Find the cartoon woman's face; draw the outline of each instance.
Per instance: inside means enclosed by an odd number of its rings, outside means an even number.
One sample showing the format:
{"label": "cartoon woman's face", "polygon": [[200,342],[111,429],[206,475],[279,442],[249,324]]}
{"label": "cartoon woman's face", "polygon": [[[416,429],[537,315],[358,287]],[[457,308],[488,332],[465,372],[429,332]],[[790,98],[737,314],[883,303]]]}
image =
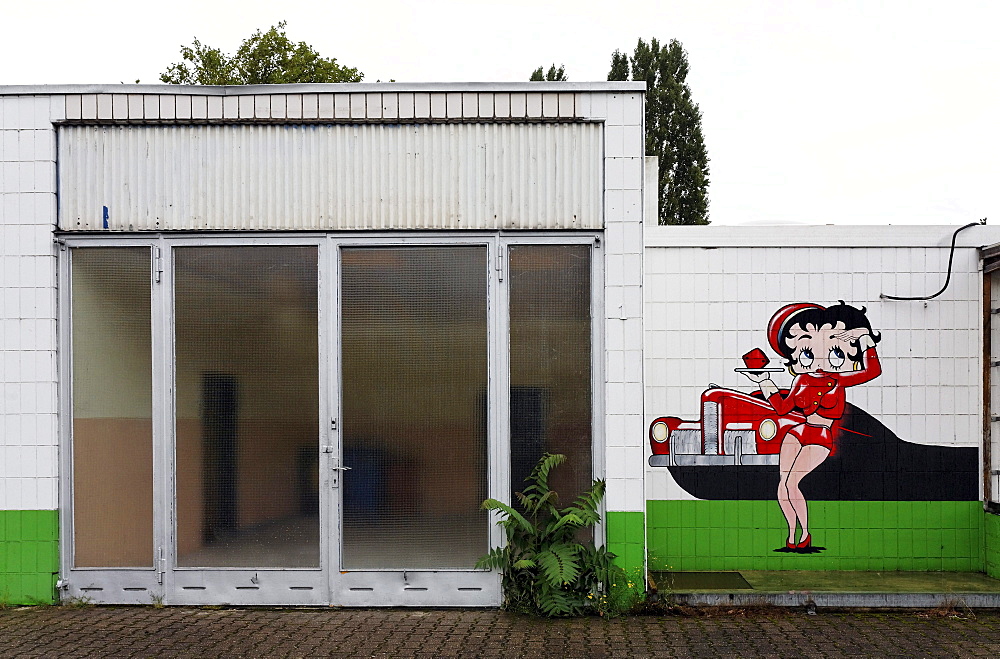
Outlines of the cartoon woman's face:
{"label": "cartoon woman's face", "polygon": [[856,339],[851,332],[845,334],[846,328],[844,323],[839,321],[834,325],[826,324],[820,327],[810,324],[804,326],[796,324],[789,329],[790,337],[785,339],[788,346],[793,349],[792,358],[795,363],[792,368],[796,374],[816,372],[818,371],[835,372],[849,371],[854,369],[854,362],[847,356],[857,350],[851,348],[851,341]]}

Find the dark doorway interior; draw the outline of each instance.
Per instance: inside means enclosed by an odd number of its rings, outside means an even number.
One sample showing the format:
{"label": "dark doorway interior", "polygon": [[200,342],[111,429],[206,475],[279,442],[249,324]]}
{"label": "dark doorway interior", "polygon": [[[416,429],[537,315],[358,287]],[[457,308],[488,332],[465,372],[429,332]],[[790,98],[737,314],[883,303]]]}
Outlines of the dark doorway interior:
{"label": "dark doorway interior", "polygon": [[238,523],[238,468],[237,461],[238,383],[235,376],[215,373],[204,373],[202,384],[202,420],[205,439],[204,468],[205,510],[203,536],[204,542],[211,542],[227,532],[236,530]]}

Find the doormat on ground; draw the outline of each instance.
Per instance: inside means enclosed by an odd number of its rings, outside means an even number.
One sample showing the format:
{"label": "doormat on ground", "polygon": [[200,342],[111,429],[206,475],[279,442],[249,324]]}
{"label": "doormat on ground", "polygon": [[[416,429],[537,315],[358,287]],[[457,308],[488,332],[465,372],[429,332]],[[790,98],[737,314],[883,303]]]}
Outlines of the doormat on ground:
{"label": "doormat on ground", "polygon": [[751,584],[738,572],[697,572],[675,571],[651,571],[650,575],[656,585],[657,590],[661,592],[668,591],[735,590],[753,590]]}

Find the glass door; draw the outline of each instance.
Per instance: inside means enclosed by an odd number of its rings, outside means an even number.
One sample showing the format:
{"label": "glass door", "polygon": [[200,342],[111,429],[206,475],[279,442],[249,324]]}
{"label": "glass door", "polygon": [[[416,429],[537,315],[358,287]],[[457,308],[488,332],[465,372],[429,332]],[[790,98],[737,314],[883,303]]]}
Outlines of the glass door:
{"label": "glass door", "polygon": [[60,286],[61,324],[61,399],[72,403],[63,412],[62,492],[69,495],[61,506],[63,586],[65,597],[86,601],[147,605],[162,597],[163,589],[157,550],[162,538],[154,522],[158,511],[154,491],[154,424],[152,302],[152,247],[149,243],[137,245],[112,244],[64,250],[61,265],[65,285]]}
{"label": "glass door", "polygon": [[511,480],[511,500],[517,502],[515,493],[525,488],[525,480],[543,453],[564,454],[568,458],[553,474],[550,484],[566,506],[590,486],[595,472],[592,455],[594,406],[592,244],[535,244],[517,242],[507,245],[508,281],[506,288],[508,330]]}
{"label": "glass door", "polygon": [[475,568],[475,561],[504,538],[480,505],[488,496],[508,502],[543,451],[569,455],[554,483],[565,501],[587,486],[593,475],[601,373],[595,317],[600,282],[592,237],[462,236],[199,237],[74,239],[63,253],[61,358],[63,414],[62,486],[70,502],[62,507],[63,571],[67,595],[102,603],[211,605],[494,606],[500,602],[500,575]]}
{"label": "glass door", "polygon": [[489,516],[479,508],[489,491],[490,435],[490,244],[489,245],[343,246],[340,250],[340,363],[341,367],[340,472],[341,538],[334,598],[344,604],[451,605],[496,604],[497,576],[473,568],[491,545]]}
{"label": "glass door", "polygon": [[171,465],[173,515],[170,526],[171,602],[188,604],[321,604],[328,598],[321,557],[323,544],[319,481],[321,448],[319,372],[319,246],[259,245],[179,246],[172,248],[173,294],[173,452]]}

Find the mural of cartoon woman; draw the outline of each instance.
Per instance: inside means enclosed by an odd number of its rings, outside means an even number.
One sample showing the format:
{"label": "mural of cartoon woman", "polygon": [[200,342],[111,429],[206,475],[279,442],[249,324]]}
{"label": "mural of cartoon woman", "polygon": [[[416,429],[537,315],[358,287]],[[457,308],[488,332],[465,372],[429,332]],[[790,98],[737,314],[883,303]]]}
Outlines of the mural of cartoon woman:
{"label": "mural of cartoon woman", "polygon": [[[758,384],[762,394],[779,414],[787,414],[797,408],[806,416],[805,422],[792,427],[783,439],[779,455],[779,481],[777,499],[789,527],[784,551],[810,551],[813,539],[809,531],[807,503],[799,487],[802,480],[837,450],[831,427],[844,413],[846,401],[845,388],[873,380],[882,373],[875,347],[882,337],[873,331],[864,307],[858,309],[842,301],[828,307],[810,303],[795,303],[784,306],[773,315],[768,325],[768,339],[772,348],[786,359],[785,363],[794,378],[786,396],[782,394],[766,372],[746,372],[747,377]],[[802,529],[798,540],[794,539],[797,527]]]}

